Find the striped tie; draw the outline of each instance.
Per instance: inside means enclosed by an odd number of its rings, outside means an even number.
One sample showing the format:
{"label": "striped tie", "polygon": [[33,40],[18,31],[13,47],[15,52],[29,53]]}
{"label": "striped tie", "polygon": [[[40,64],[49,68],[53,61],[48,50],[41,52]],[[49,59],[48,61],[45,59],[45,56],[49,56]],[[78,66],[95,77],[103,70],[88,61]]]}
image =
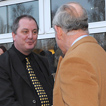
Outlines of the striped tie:
{"label": "striped tie", "polygon": [[40,83],[35,74],[31,66],[28,58],[24,58],[26,59],[26,69],[27,69],[31,80],[38,95],[40,99],[41,105],[42,106],[50,106],[50,104],[46,93],[44,89],[43,88],[43,87]]}

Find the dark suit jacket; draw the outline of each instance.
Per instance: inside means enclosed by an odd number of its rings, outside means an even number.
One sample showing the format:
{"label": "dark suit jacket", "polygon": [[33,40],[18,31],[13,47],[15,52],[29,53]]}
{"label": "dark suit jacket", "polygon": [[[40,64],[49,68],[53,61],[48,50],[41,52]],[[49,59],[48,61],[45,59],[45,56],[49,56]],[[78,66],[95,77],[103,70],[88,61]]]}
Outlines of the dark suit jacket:
{"label": "dark suit jacket", "polygon": [[[36,101],[37,97],[35,92],[31,85],[31,84],[25,71],[27,71],[26,70],[21,61],[14,50],[11,47],[9,50],[2,55],[0,57],[0,106],[39,106]],[[35,59],[36,58],[39,65],[42,70],[42,74],[43,74],[45,78],[47,83],[46,84],[48,85],[46,85],[49,90],[47,92],[49,99],[50,97],[50,102],[52,102],[52,96],[53,82],[53,78],[50,73],[49,75],[48,63],[46,59],[38,55],[34,54],[33,53]]]}

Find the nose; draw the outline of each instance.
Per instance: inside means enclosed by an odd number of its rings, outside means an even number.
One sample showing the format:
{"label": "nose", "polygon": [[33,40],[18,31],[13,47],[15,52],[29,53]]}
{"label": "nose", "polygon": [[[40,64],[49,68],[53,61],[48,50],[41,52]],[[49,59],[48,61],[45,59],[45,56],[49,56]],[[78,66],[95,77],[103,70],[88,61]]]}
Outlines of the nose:
{"label": "nose", "polygon": [[29,39],[32,39],[33,37],[33,33],[31,31],[28,36]]}

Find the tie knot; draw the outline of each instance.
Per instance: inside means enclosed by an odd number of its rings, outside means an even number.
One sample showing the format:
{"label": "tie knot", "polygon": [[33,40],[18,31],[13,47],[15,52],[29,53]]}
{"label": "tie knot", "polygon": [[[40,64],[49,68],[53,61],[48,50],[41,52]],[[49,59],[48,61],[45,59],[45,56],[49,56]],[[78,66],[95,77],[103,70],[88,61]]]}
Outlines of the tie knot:
{"label": "tie knot", "polygon": [[27,56],[25,59],[28,64],[29,62],[29,58]]}

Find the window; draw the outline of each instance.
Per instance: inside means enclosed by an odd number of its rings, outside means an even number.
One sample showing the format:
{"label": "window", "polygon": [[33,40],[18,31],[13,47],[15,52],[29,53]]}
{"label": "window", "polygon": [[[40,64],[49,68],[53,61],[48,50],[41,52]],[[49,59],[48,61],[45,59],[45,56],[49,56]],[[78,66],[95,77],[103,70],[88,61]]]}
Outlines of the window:
{"label": "window", "polygon": [[89,34],[92,36],[96,39],[101,47],[104,48],[105,52],[106,50],[106,33],[97,33],[95,34]]}
{"label": "window", "polygon": [[[88,21],[89,23],[92,22],[105,21],[105,0],[84,0],[86,1],[78,0],[74,0],[74,1],[74,2],[78,2],[86,9],[88,14],[88,18],[89,20]],[[54,15],[57,10],[57,8],[61,6],[63,4],[73,1],[73,0],[58,0],[59,1],[55,0],[51,0],[51,4],[50,2],[51,8],[51,17],[52,19]]]}
{"label": "window", "polygon": [[[23,14],[27,14],[31,15],[36,19],[39,26],[39,34],[41,34],[45,31],[42,30],[44,29],[43,26],[44,26],[43,23],[43,12],[42,14],[43,10],[42,12],[43,8],[43,2],[41,2],[38,0],[22,0],[24,1],[16,0],[8,0],[6,1],[0,2],[0,13],[4,13],[2,14],[0,14],[0,26],[3,26],[1,27],[0,28],[0,43],[3,43],[12,42],[11,29],[12,22],[13,22],[15,18]],[[42,7],[39,7],[39,3],[40,5]],[[38,12],[41,11],[40,13]]]}
{"label": "window", "polygon": [[[105,0],[89,0],[85,1],[79,0],[74,0],[74,1],[78,2],[85,7],[88,13],[89,21],[89,31],[90,33],[94,33],[105,32],[106,30],[105,31],[106,27],[106,23],[105,19],[106,21],[105,16],[106,18],[105,9]],[[65,3],[72,1],[72,0],[57,0],[59,1],[55,0],[45,0],[46,4],[45,2],[45,11],[46,9],[45,17],[45,23],[49,23],[44,25],[46,25],[46,29],[45,29],[47,33],[53,33],[54,31],[52,27],[52,20],[56,11],[59,6]]]}
{"label": "window", "polygon": [[[11,31],[11,27],[12,23],[15,19],[17,17],[23,14],[27,14],[31,15],[36,19],[38,24],[39,24],[39,16],[38,18],[39,14],[38,1],[32,1],[28,2],[15,4],[13,4],[5,6],[0,7],[0,13],[4,12],[2,13],[4,14],[0,14],[0,23],[2,26],[0,29],[0,34],[6,33],[10,33]],[[37,12],[35,12],[36,9]]]}
{"label": "window", "polygon": [[[39,25],[40,31],[39,30],[39,35],[38,39],[53,38],[55,37],[54,31],[52,27],[52,20],[54,15],[56,11],[59,6],[65,3],[70,2],[70,0],[36,0],[22,0],[24,1],[16,0],[2,0],[0,3],[0,13],[4,12],[2,13],[4,14],[0,14],[0,26],[4,26],[2,27],[0,27],[0,43],[3,43],[12,42],[11,29],[11,25],[13,21],[15,16],[17,16],[21,14],[27,13],[35,17]],[[89,32],[92,33],[100,33],[105,32],[106,27],[105,14],[105,0],[89,0],[85,1],[79,0],[74,0],[78,2],[79,2],[87,9],[89,20]]]}

